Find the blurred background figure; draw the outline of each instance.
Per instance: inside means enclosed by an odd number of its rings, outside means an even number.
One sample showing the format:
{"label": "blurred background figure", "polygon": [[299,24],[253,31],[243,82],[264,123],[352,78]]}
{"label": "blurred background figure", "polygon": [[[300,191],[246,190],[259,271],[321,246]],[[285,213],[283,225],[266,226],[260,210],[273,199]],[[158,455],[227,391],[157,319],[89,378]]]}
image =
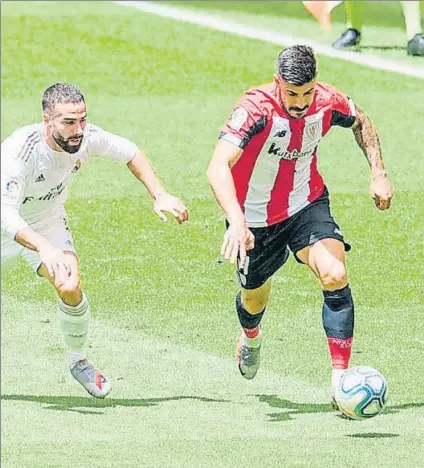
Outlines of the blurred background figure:
{"label": "blurred background figure", "polygon": [[[340,50],[344,50],[358,47],[361,40],[363,21],[363,1],[303,1],[305,7],[320,23],[325,30],[331,30],[331,11],[341,3],[344,3],[347,17],[347,28],[337,40],[333,43],[333,47]],[[407,51],[408,55],[419,56],[424,56],[424,39],[420,16],[420,1],[400,1],[402,8],[405,21],[407,41]]]}
{"label": "blurred background figure", "polygon": [[305,7],[319,22],[326,31],[331,31],[331,11],[337,6],[344,2],[342,1],[328,1],[313,0],[309,1],[304,1],[302,2]]}
{"label": "blurred background figure", "polygon": [[[405,19],[407,42],[407,51],[408,55],[424,56],[424,37],[422,33],[422,29],[420,19],[420,1],[400,1]],[[333,45],[336,49],[347,49],[359,45],[361,39],[361,35],[363,20],[362,8],[364,2],[360,1],[344,1],[347,17],[347,28],[340,37]]]}

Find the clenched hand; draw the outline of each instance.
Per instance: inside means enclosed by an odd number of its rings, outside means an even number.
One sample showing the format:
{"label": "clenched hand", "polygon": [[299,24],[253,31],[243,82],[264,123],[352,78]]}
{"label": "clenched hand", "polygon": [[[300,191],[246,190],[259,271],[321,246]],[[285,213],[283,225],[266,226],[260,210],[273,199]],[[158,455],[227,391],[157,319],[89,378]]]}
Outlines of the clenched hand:
{"label": "clenched hand", "polygon": [[370,190],[371,197],[374,199],[376,207],[381,210],[389,209],[393,195],[393,189],[386,175],[380,175],[380,176],[373,178],[371,183]]}

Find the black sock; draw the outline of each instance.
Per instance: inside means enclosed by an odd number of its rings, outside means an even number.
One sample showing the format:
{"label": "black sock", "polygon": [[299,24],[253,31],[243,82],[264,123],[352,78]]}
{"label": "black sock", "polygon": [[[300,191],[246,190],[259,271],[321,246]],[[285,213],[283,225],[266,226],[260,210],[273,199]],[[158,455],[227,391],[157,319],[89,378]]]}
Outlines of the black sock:
{"label": "black sock", "polygon": [[264,307],[263,311],[259,313],[255,314],[250,314],[243,306],[241,300],[241,292],[239,292],[236,297],[236,308],[240,323],[243,328],[248,329],[253,329],[257,327],[260,323],[264,314],[266,307]]}
{"label": "black sock", "polygon": [[333,291],[323,291],[324,299],[322,314],[324,328],[328,337],[332,337],[344,339],[350,338],[353,336],[354,324],[354,305],[349,285],[348,285],[341,289]]}

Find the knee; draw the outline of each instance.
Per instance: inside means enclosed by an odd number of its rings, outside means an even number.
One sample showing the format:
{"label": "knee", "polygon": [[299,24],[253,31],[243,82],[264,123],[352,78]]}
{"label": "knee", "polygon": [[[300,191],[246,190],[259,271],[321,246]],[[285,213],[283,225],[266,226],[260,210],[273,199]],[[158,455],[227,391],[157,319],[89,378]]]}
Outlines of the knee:
{"label": "knee", "polygon": [[347,275],[346,268],[343,262],[338,260],[333,262],[329,267],[320,273],[320,280],[324,289],[327,290],[337,290],[345,287],[348,283],[347,279]]}
{"label": "knee", "polygon": [[63,302],[68,305],[75,306],[81,302],[82,298],[81,286],[80,282],[78,278],[70,278],[64,283],[56,286],[59,295]]}

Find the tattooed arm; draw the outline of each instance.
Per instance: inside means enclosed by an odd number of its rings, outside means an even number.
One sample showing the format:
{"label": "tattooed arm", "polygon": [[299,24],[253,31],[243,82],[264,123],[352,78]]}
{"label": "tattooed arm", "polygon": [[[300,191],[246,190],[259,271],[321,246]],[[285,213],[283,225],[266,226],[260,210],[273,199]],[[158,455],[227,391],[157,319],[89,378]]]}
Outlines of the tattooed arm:
{"label": "tattooed arm", "polygon": [[384,167],[381,150],[380,143],[377,132],[370,119],[359,106],[355,106],[356,110],[356,120],[352,127],[353,132],[357,143],[366,157],[370,167],[372,179],[370,189],[371,196],[374,200],[377,207],[381,210],[388,209],[390,205],[393,194],[393,190]]}

